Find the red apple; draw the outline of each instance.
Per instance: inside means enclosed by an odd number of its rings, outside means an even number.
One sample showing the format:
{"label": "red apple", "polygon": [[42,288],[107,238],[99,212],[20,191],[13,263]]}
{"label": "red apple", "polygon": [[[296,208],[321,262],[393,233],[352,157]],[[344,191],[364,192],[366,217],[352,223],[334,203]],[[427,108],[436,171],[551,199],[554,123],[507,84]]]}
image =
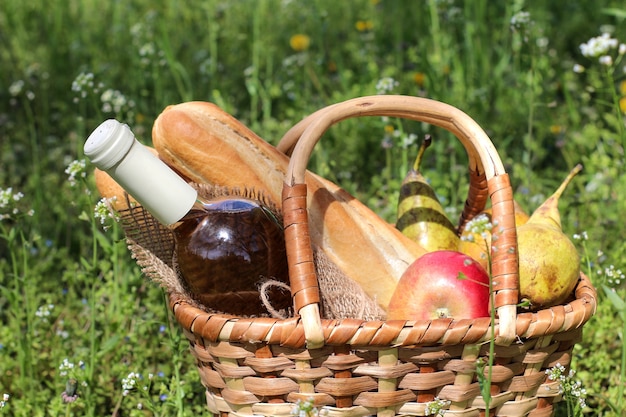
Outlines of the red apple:
{"label": "red apple", "polygon": [[390,301],[388,312],[388,319],[416,320],[427,320],[439,318],[468,319],[480,317],[486,317],[490,316],[489,301],[489,275],[480,264],[469,256],[455,251],[433,251],[423,255],[410,265],[401,277]]}

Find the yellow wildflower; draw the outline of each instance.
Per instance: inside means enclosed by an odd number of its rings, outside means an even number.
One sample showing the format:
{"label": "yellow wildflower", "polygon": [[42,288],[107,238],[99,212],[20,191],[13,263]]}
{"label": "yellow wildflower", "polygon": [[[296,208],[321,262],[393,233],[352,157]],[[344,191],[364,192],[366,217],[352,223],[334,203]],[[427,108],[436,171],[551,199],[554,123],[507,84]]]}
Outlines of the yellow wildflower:
{"label": "yellow wildflower", "polygon": [[373,27],[373,23],[369,20],[358,20],[355,25],[356,29],[360,32],[370,31]]}
{"label": "yellow wildflower", "polygon": [[626,96],[626,80],[622,80],[620,83],[619,88],[620,93],[622,96]]}
{"label": "yellow wildflower", "polygon": [[416,72],[415,74],[414,72],[413,78],[414,82],[420,87],[423,87],[425,80],[425,74],[421,72]]}
{"label": "yellow wildflower", "polygon": [[310,37],[304,34],[296,34],[291,37],[289,42],[291,47],[294,51],[299,52],[304,51],[308,49],[310,45]]}
{"label": "yellow wildflower", "polygon": [[622,113],[626,114],[626,97],[621,97],[619,101],[619,107]]}
{"label": "yellow wildflower", "polygon": [[394,126],[392,125],[385,125],[384,128],[385,133],[388,134],[392,134],[395,130]]}
{"label": "yellow wildflower", "polygon": [[555,135],[561,134],[564,130],[562,126],[558,125],[551,125],[550,128],[549,127],[551,133]]}

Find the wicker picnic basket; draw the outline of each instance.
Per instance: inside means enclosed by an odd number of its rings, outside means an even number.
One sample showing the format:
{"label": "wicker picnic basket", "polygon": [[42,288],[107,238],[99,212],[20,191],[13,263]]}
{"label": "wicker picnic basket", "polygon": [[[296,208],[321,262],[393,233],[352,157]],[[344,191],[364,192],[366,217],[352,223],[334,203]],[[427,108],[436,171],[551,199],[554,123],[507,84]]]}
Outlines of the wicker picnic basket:
{"label": "wicker picnic basket", "polygon": [[[566,304],[532,312],[518,312],[518,272],[517,247],[512,188],[495,147],[481,128],[467,115],[454,107],[428,99],[400,96],[373,96],[350,100],[321,109],[293,127],[279,143],[278,148],[291,156],[283,192],[283,209],[291,286],[296,316],[286,319],[242,317],[208,313],[186,302],[179,294],[170,293],[171,310],[187,337],[204,386],[209,411],[220,416],[289,416],[298,401],[312,401],[322,411],[321,415],[342,417],[379,416],[423,416],[434,401],[445,400],[446,416],[479,416],[485,414],[485,405],[476,376],[478,363],[489,356],[489,340],[496,340],[489,415],[506,416],[549,416],[554,414],[553,404],[561,400],[558,383],[548,380],[544,371],[558,363],[567,367],[570,363],[573,347],[580,340],[583,326],[595,312],[596,292],[588,278],[582,273],[576,289]],[[483,209],[490,198],[498,235],[492,255],[492,273],[497,318],[492,328],[490,318],[466,320],[440,319],[426,321],[331,319],[320,318],[320,296],[309,235],[304,177],[308,160],[316,143],[330,126],[349,117],[384,116],[405,118],[429,123],[453,132],[469,154],[470,188],[460,223],[466,222]]]}

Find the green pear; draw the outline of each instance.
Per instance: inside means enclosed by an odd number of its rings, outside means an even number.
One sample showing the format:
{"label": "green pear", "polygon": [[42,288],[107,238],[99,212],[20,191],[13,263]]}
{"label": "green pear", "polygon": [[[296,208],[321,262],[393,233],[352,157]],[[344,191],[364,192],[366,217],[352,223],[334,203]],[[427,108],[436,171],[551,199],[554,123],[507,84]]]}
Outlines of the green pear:
{"label": "green pear", "polygon": [[572,242],[562,231],[560,215],[558,207],[559,199],[572,178],[581,171],[582,165],[578,164],[570,172],[558,189],[539,207],[533,212],[528,221],[517,229],[518,249],[519,259],[520,299],[529,301],[532,309],[544,308],[563,303],[571,294],[575,287],[580,275],[580,257],[576,248]]}
{"label": "green pear", "polygon": [[460,240],[453,225],[446,215],[440,202],[431,186],[427,183],[426,179],[419,171],[425,149],[430,145],[431,140],[428,135],[421,144],[413,167],[407,174],[401,186],[398,207],[398,220],[395,226],[405,235],[421,245],[429,252],[440,250],[457,250]]}

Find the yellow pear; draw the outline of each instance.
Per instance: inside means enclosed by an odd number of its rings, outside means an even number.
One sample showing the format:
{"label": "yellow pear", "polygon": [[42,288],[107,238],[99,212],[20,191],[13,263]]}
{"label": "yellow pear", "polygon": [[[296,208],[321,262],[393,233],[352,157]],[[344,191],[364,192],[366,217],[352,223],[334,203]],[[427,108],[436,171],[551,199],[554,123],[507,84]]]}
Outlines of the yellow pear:
{"label": "yellow pear", "polygon": [[[477,261],[488,271],[488,257],[487,252],[491,245],[491,232],[487,231],[480,233],[473,232],[466,227],[464,227],[461,233],[461,239],[459,243],[459,251],[468,255]],[[519,204],[518,202],[514,200],[515,220],[515,224],[518,228],[527,222],[530,217]],[[492,208],[490,207],[484,210],[475,217],[475,218],[481,215],[486,215],[490,223],[491,222],[492,216]]]}
{"label": "yellow pear", "polygon": [[536,209],[526,223],[517,229],[520,282],[520,299],[529,301],[532,309],[544,308],[564,302],[571,294],[580,276],[580,257],[576,248],[572,242],[562,231],[558,203],[560,197],[572,178],[582,170],[582,165],[578,164],[570,172],[558,189],[540,207]]}
{"label": "yellow pear", "polygon": [[[516,200],[513,201],[514,206],[515,216],[515,223],[517,227],[518,227],[524,224],[528,221],[530,217]],[[491,218],[492,214],[492,208],[490,207],[482,211],[485,213]]]}
{"label": "yellow pear", "polygon": [[459,242],[458,251],[465,254],[469,256],[480,264],[485,270],[489,271],[489,259],[487,255],[487,248],[490,246],[486,246],[485,241],[481,236],[479,241],[473,241],[461,239]]}
{"label": "yellow pear", "polygon": [[433,190],[419,170],[424,151],[431,144],[431,139],[427,136],[421,144],[413,167],[407,174],[401,186],[398,207],[398,218],[396,226],[403,234],[419,244],[429,252],[440,250],[458,250],[459,239],[454,226],[446,215],[441,204]]}

